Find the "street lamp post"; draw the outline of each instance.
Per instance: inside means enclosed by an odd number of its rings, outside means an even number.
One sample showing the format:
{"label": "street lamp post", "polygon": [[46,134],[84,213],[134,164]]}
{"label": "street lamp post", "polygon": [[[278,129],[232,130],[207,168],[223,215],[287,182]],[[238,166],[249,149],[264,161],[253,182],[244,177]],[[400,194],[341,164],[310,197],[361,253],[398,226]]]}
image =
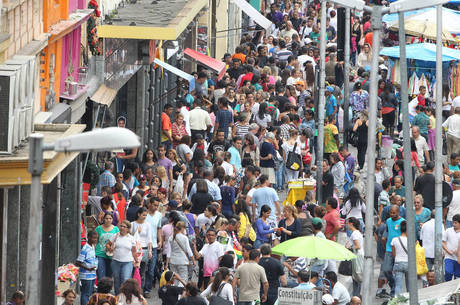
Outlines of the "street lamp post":
{"label": "street lamp post", "polygon": [[95,151],[105,151],[123,148],[134,148],[140,146],[140,142],[136,134],[126,128],[110,127],[111,128],[99,129],[59,139],[54,144],[43,144],[43,134],[32,134],[29,138],[29,161],[28,170],[31,174],[32,178],[31,183],[31,193],[29,215],[29,220],[27,254],[26,283],[26,304],[40,304],[40,267],[42,212],[42,191],[41,176],[43,172],[44,164],[43,154],[45,151],[68,152]]}

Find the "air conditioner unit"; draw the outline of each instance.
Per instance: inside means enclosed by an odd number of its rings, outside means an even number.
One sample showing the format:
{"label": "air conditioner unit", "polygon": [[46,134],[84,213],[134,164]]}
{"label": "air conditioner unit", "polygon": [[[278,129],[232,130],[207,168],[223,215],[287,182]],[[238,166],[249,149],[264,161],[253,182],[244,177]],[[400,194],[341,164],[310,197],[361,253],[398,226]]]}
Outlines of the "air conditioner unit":
{"label": "air conditioner unit", "polygon": [[14,95],[15,85],[16,71],[0,71],[0,153],[11,154],[14,148],[13,141],[13,137],[14,119],[15,121],[14,112]]}

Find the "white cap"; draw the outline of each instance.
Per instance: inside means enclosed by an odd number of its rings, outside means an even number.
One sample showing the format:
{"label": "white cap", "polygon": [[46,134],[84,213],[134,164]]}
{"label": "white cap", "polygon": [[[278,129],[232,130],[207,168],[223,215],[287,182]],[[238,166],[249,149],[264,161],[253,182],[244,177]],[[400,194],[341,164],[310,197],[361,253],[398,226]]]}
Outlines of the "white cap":
{"label": "white cap", "polygon": [[388,71],[387,65],[386,67],[384,64],[380,64],[382,65],[379,65],[379,69],[382,70],[387,70]]}
{"label": "white cap", "polygon": [[332,304],[334,303],[334,299],[330,294],[326,294],[322,296],[322,303],[325,304]]}

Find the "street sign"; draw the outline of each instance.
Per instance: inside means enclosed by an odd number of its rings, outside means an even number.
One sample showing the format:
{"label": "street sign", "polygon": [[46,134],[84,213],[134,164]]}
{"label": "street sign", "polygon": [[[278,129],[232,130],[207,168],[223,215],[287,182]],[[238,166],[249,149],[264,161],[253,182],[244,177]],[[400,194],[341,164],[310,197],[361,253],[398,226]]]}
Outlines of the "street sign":
{"label": "street sign", "polygon": [[317,290],[310,290],[290,288],[283,288],[279,287],[278,290],[278,305],[314,305],[321,304],[322,292]]}

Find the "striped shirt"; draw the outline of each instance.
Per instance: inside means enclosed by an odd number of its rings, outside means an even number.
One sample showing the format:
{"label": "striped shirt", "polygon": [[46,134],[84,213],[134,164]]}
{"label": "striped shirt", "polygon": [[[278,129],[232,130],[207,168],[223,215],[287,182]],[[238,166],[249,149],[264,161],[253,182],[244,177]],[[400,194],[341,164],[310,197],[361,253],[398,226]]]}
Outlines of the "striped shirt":
{"label": "striped shirt", "polygon": [[249,128],[250,126],[249,124],[243,125],[239,122],[237,122],[234,124],[236,128],[236,136],[238,136],[242,138],[249,132]]}
{"label": "striped shirt", "polygon": [[276,57],[277,57],[279,61],[287,61],[289,56],[293,55],[293,53],[287,49],[282,49],[277,52],[276,53]]}

